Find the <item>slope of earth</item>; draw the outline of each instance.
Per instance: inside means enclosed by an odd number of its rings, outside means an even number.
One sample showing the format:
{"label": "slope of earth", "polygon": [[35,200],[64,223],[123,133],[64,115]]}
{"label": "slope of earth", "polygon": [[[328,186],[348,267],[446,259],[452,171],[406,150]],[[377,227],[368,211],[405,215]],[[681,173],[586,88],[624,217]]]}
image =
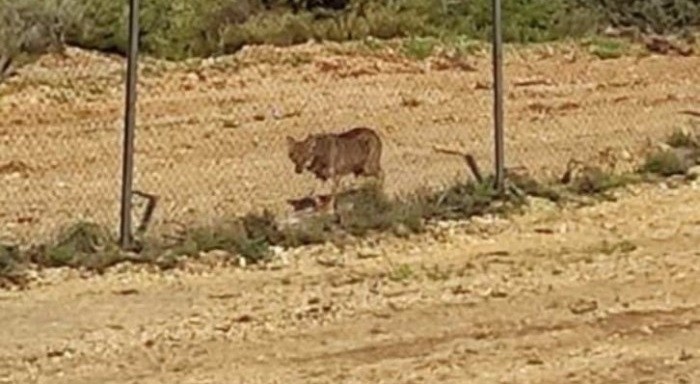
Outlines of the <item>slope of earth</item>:
{"label": "slope of earth", "polygon": [[[300,138],[311,132],[338,131],[362,124],[377,129],[385,140],[384,164],[389,192],[405,192],[446,183],[464,172],[459,158],[434,152],[435,145],[471,151],[485,170],[492,166],[492,118],[491,66],[488,48],[477,49],[467,58],[455,59],[446,52],[421,61],[407,59],[398,48],[345,44],[310,44],[291,48],[253,47],[234,56],[177,64],[144,59],[140,67],[135,189],[161,196],[153,231],[165,231],[266,207],[280,212],[287,208],[284,200],[327,188],[308,175],[295,175],[286,154],[285,136]],[[45,57],[0,86],[0,208],[1,238],[26,242],[42,240],[62,225],[85,219],[116,227],[120,186],[124,60],[69,48],[65,55]],[[700,56],[628,56],[613,60],[599,60],[577,45],[564,44],[508,49],[506,68],[507,158],[510,166],[525,166],[537,176],[560,172],[570,157],[597,161],[599,157],[625,168],[652,142],[688,121],[679,111],[700,106]]]}
{"label": "slope of earth", "polygon": [[329,246],[305,249],[284,254],[286,262],[271,270],[223,268],[202,263],[161,274],[123,267],[100,277],[55,277],[22,292],[0,292],[0,383],[383,383],[694,383],[700,375],[700,218],[696,209],[700,194],[697,185],[672,189],[655,186],[630,187],[618,200],[590,207],[558,209],[538,201],[528,213],[507,219],[484,218],[461,224],[445,225],[434,233],[410,239],[384,239],[361,249],[340,251]]}

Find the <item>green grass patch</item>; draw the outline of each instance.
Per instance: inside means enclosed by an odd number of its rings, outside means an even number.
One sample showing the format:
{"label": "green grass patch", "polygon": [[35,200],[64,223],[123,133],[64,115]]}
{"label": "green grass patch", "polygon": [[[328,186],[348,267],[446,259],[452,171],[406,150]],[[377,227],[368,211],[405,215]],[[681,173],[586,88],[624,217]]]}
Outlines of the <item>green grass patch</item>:
{"label": "green grass patch", "polygon": [[[492,32],[491,2],[484,0],[473,1],[405,0],[351,1],[345,9],[336,11],[292,6],[301,2],[250,0],[154,0],[140,3],[140,43],[143,54],[174,60],[230,54],[247,45],[266,44],[285,46],[303,43],[309,40],[341,41],[362,40],[367,38],[386,39],[412,37],[407,52],[413,57],[426,57],[430,44],[419,39],[432,38],[442,40],[461,36],[478,40],[489,40]],[[662,31],[679,31],[700,26],[699,7],[690,0],[662,0],[663,6],[639,0],[634,1],[636,9],[624,4],[622,0],[602,3],[591,0],[530,0],[503,2],[503,34],[505,42],[520,43],[533,43],[589,36],[601,27],[610,24],[632,25]],[[15,56],[21,53],[42,53],[63,42],[88,49],[124,54],[127,47],[127,3],[109,0],[0,0],[0,13],[4,21],[0,28],[0,39],[6,43],[0,47]],[[604,58],[619,57],[622,47],[617,43],[601,40],[594,44],[593,53]]]}
{"label": "green grass patch", "polygon": [[595,56],[603,60],[619,58],[629,53],[630,49],[628,44],[622,40],[596,37],[591,40],[588,46],[588,51]]}
{"label": "green grass patch", "polygon": [[432,55],[435,49],[438,44],[437,40],[431,38],[414,37],[404,40],[401,51],[406,57],[418,60],[422,60],[427,58]]}
{"label": "green grass patch", "polygon": [[670,133],[666,140],[667,148],[657,150],[649,154],[640,168],[638,172],[658,175],[664,177],[687,174],[688,170],[692,167],[700,164],[700,141],[697,135],[680,129],[677,129]]}

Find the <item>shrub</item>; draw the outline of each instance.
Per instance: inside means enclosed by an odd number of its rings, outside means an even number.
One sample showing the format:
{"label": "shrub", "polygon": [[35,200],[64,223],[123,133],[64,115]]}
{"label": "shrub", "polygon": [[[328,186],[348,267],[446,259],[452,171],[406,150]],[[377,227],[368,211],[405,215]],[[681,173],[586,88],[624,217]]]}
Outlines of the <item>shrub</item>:
{"label": "shrub", "polygon": [[629,47],[621,40],[603,38],[594,38],[590,43],[589,48],[589,52],[601,59],[613,59],[621,57],[629,50]]}
{"label": "shrub", "polygon": [[95,224],[86,222],[81,222],[61,230],[55,240],[29,251],[29,260],[43,267],[66,267],[83,268],[90,270],[101,271],[110,266],[125,260],[125,255],[118,249],[116,241],[107,230]]}
{"label": "shrub", "polygon": [[670,133],[666,139],[667,149],[660,150],[652,153],[646,158],[644,163],[640,168],[640,172],[655,174],[666,177],[676,175],[686,174],[690,168],[700,163],[700,143],[697,136],[690,132],[680,129],[676,129]]}
{"label": "shrub", "polygon": [[[312,8],[305,2],[246,0],[151,0],[140,4],[140,44],[144,53],[171,59],[232,53],[248,44],[268,43],[282,46],[301,43],[310,39],[339,41],[363,39],[369,36],[382,39],[401,37],[436,37],[441,39],[456,36],[465,36],[482,39],[491,37],[491,0],[384,0],[372,1],[356,0],[338,10]],[[605,22],[622,25],[633,25],[660,31],[686,29],[700,24],[698,5],[692,0],[636,0],[631,2],[620,0],[514,0],[503,3],[504,40],[508,42],[539,42],[565,37],[579,37],[593,32]],[[127,41],[127,3],[122,1],[100,0],[0,0],[0,11],[5,26],[0,28],[0,37],[5,36],[4,51],[21,50],[12,39],[19,34],[29,38],[16,41],[33,40],[28,45],[39,47],[51,45],[56,36],[75,46],[109,52],[125,53]]]}
{"label": "shrub", "polygon": [[62,27],[57,6],[55,2],[36,0],[0,0],[0,79],[14,66],[20,65],[31,60],[36,56],[52,50],[60,50],[62,41]]}
{"label": "shrub", "polygon": [[657,174],[666,177],[676,175],[681,175],[686,173],[689,167],[683,160],[679,154],[672,150],[665,150],[656,152],[648,156],[641,168],[641,171],[646,173]]}
{"label": "shrub", "polygon": [[476,182],[458,183],[442,191],[432,194],[425,199],[428,206],[428,217],[440,220],[453,220],[466,219],[474,216],[502,210],[503,206],[497,208],[493,203],[500,199],[497,192],[493,186],[493,182],[490,178],[481,183]]}
{"label": "shrub", "polygon": [[573,180],[570,188],[573,192],[582,195],[596,195],[604,193],[610,190],[624,185],[632,181],[632,179],[606,172],[598,167],[585,167]]}
{"label": "shrub", "polygon": [[676,148],[687,148],[700,149],[700,142],[698,137],[692,133],[681,129],[677,129],[670,134],[666,140],[666,143],[670,146]]}
{"label": "shrub", "polygon": [[423,219],[428,212],[419,199],[391,200],[375,185],[371,184],[357,190],[344,193],[338,197],[339,214],[338,218],[340,229],[352,235],[362,236],[372,231],[379,231],[396,230],[401,227],[413,232],[418,232],[422,230]]}
{"label": "shrub", "polygon": [[700,4],[695,0],[578,0],[577,3],[600,14],[614,26],[636,27],[643,31],[650,30],[656,33],[663,34],[681,31],[700,26]]}
{"label": "shrub", "polygon": [[408,57],[420,60],[422,60],[432,55],[437,44],[437,40],[430,38],[420,38],[414,37],[404,41],[402,48],[403,53]]}

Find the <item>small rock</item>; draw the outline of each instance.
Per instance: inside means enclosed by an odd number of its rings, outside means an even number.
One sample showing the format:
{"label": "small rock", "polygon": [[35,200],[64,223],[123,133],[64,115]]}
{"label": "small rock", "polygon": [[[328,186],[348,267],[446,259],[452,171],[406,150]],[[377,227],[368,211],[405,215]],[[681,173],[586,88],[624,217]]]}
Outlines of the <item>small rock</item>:
{"label": "small rock", "polygon": [[690,178],[694,180],[696,180],[700,179],[700,165],[696,165],[696,166],[691,167],[687,170],[686,175]]}
{"label": "small rock", "polygon": [[312,297],[307,300],[307,304],[312,305],[319,304],[321,301],[321,299],[317,297]]}
{"label": "small rock", "polygon": [[316,261],[319,265],[330,268],[339,267],[343,267],[345,264],[343,258],[339,257],[325,256],[320,256],[316,258]]}
{"label": "small rock", "polygon": [[691,360],[693,357],[693,355],[685,350],[684,348],[682,351],[681,349],[681,355],[680,353],[679,359],[681,362],[685,362]]}
{"label": "small rock", "polygon": [[270,249],[274,256],[279,257],[280,257],[284,254],[284,250],[285,251],[283,247],[276,245],[271,247],[270,248]]}
{"label": "small rock", "polygon": [[211,251],[200,254],[199,260],[205,265],[209,267],[213,267],[217,266],[221,264],[231,256],[228,252],[221,250],[213,250]]}
{"label": "small rock", "polygon": [[488,295],[494,298],[506,298],[508,295],[508,293],[504,291],[497,289],[496,290],[492,290]]}
{"label": "small rock", "polygon": [[379,257],[381,254],[378,250],[373,248],[363,247],[357,251],[357,257],[361,259],[366,259]]}
{"label": "small rock", "polygon": [[526,360],[526,364],[531,365],[543,365],[544,363],[544,362],[541,358],[537,357],[531,357]]}
{"label": "small rock", "polygon": [[551,201],[547,199],[534,197],[528,197],[527,200],[528,205],[530,206],[532,210],[540,212],[552,211],[557,208],[556,204]]}
{"label": "small rock", "polygon": [[247,323],[252,321],[253,319],[254,318],[250,315],[248,314],[244,314],[234,319],[235,322],[242,323]]}
{"label": "small rock", "polygon": [[407,226],[403,224],[398,224],[394,229],[394,233],[397,237],[401,237],[403,238],[408,237],[411,233],[411,232]]}
{"label": "small rock", "polygon": [[569,305],[569,308],[572,313],[577,315],[586,313],[594,311],[598,308],[598,303],[594,300],[589,300],[581,299]]}

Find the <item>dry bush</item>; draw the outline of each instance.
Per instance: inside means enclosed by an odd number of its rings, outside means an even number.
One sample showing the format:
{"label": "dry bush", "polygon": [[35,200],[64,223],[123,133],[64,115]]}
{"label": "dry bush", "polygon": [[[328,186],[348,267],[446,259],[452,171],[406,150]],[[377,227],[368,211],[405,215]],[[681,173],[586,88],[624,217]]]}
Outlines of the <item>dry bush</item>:
{"label": "dry bush", "polygon": [[667,148],[661,149],[652,153],[646,158],[644,163],[640,168],[640,172],[654,174],[666,177],[670,176],[687,174],[690,168],[700,164],[700,139],[696,134],[686,131],[678,129],[673,131],[666,139]]}
{"label": "dry bush", "polygon": [[677,33],[690,29],[700,27],[700,3],[696,0],[576,0],[580,5],[603,15],[604,19],[614,26],[629,27],[635,27],[642,31],[660,34]]}
{"label": "dry bush", "polygon": [[51,51],[61,50],[62,46],[63,27],[56,1],[28,0],[0,0],[0,80],[14,69],[30,61],[38,55]]}

